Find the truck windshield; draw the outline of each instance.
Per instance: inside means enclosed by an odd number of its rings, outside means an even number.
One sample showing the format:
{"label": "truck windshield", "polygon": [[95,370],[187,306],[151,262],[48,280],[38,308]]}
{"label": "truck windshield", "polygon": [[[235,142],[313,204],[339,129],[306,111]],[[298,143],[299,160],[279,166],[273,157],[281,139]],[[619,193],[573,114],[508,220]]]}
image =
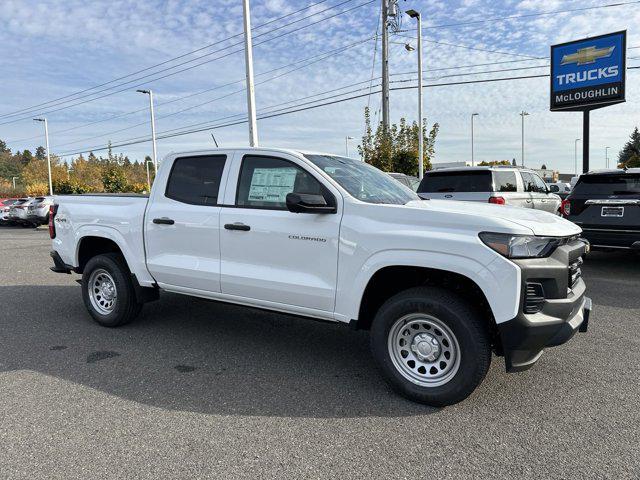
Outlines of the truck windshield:
{"label": "truck windshield", "polygon": [[606,195],[640,195],[640,175],[627,173],[625,174],[582,175],[574,189],[574,195],[591,195],[595,194]]}
{"label": "truck windshield", "polygon": [[402,205],[413,200],[421,200],[418,196],[407,187],[401,184],[385,173],[374,167],[363,162],[345,157],[309,154],[304,156],[327,174],[351,195],[359,200],[369,203]]}

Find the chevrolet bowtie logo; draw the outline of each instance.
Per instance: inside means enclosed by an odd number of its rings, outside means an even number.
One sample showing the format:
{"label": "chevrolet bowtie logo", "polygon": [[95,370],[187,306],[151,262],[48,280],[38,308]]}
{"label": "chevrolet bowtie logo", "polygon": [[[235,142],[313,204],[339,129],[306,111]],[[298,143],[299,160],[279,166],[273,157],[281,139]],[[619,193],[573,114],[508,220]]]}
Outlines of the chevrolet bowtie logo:
{"label": "chevrolet bowtie logo", "polygon": [[561,63],[561,65],[565,65],[575,63],[579,66],[581,65],[590,64],[601,58],[607,58],[611,56],[616,46],[601,48],[599,49],[594,46],[586,47],[587,48],[578,49],[576,53],[563,56]]}

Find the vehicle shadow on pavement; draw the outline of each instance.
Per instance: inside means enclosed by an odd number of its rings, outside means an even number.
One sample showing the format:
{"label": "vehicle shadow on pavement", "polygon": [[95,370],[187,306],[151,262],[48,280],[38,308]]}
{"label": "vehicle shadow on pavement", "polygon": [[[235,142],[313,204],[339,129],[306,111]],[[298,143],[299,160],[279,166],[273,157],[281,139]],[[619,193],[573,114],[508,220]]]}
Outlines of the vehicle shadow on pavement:
{"label": "vehicle shadow on pavement", "polygon": [[[587,294],[592,298],[596,306],[601,305],[629,310],[634,309],[640,309],[640,295],[637,290],[640,283],[640,254],[628,251],[616,251],[612,252],[600,251],[594,251],[588,255],[582,268],[588,290]],[[597,281],[597,288],[594,286]]]}
{"label": "vehicle shadow on pavement", "polygon": [[22,286],[0,286],[1,324],[0,370],[32,370],[96,389],[130,400],[162,408],[203,413],[295,417],[347,417],[424,415],[438,410],[407,401],[389,389],[376,370],[369,352],[367,332],[352,331],[348,327],[164,293],[159,301],[146,305],[138,319],[129,325],[114,329],[104,328],[94,323],[84,308],[78,286]]}

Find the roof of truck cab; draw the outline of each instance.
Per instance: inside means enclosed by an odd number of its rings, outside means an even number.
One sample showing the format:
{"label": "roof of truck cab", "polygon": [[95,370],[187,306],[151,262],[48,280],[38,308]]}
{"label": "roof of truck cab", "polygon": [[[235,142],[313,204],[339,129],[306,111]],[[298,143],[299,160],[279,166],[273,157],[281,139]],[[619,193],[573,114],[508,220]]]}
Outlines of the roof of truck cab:
{"label": "roof of truck cab", "polygon": [[234,146],[224,147],[196,149],[192,150],[176,151],[169,153],[170,156],[183,155],[188,154],[201,153],[205,152],[215,154],[216,152],[233,150],[250,151],[270,152],[277,153],[285,153],[297,155],[318,155],[341,156],[325,152],[320,152],[301,149],[287,148],[265,147]]}

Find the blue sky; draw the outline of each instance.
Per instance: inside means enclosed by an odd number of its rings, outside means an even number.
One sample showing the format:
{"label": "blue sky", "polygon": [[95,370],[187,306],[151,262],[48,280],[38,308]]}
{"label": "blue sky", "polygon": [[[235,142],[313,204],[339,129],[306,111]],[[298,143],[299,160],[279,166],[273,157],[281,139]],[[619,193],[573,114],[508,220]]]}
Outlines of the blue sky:
{"label": "blue sky", "polygon": [[[243,38],[224,39],[242,31],[241,0],[150,1],[3,0],[0,4],[0,51],[3,61],[0,113],[7,113],[84,90],[210,44],[215,45],[164,67],[224,48],[223,52],[202,58],[206,61],[235,49],[241,51],[161,80],[143,79],[118,88],[126,91],[59,111],[53,105],[6,120],[29,117],[0,127],[0,137],[14,150],[37,146],[42,127],[29,119],[36,113],[46,112],[50,127],[52,153],[64,153],[149,135],[147,100],[136,88],[152,88],[156,95],[157,132],[228,117],[238,119],[247,109],[243,91],[244,57],[240,47],[231,46]],[[424,20],[425,84],[547,73],[546,59],[551,44],[628,28],[628,47],[640,46],[640,36],[633,28],[640,23],[639,4],[588,11],[454,26],[429,27],[489,18],[608,4],[613,2],[586,0],[453,0],[400,0],[400,10],[420,9]],[[548,78],[430,88],[425,89],[425,114],[429,123],[436,121],[442,126],[436,145],[436,163],[470,159],[470,114],[477,111],[475,151],[477,160],[520,158],[520,110],[526,110],[527,164],[538,167],[542,164],[571,173],[574,163],[574,139],[581,137],[581,114],[548,112]],[[255,73],[257,110],[359,82],[365,82],[345,90],[363,94],[371,77],[376,28],[380,5],[377,1],[271,41],[274,36],[362,4],[367,0],[328,0],[303,12],[255,30]],[[345,135],[353,136],[352,153],[363,132],[363,108],[369,103],[375,116],[380,104],[380,95],[259,121],[260,144],[344,153]],[[635,125],[640,124],[640,69],[628,72],[626,103],[592,112],[591,149],[592,167],[603,167],[605,145],[613,159]],[[254,27],[309,5],[314,1],[252,0],[252,20]],[[416,68],[415,52],[408,53],[400,43],[390,44],[390,67],[393,80],[411,79]],[[158,141],[159,154],[212,145],[209,131]],[[417,114],[415,90],[391,92],[391,113],[393,122],[403,116],[413,120]],[[247,126],[243,124],[214,130],[221,145],[247,144]],[[301,64],[267,73],[279,67],[346,46],[350,47],[312,65]],[[113,149],[138,159],[151,152],[150,142]],[[640,65],[640,49],[628,50],[628,65]],[[314,13],[318,14],[270,34],[265,32]],[[508,61],[490,66],[443,70],[450,67]],[[522,70],[455,76],[450,75],[513,68]],[[401,29],[414,30],[414,22],[404,17]],[[375,78],[380,75],[379,49],[373,68]],[[97,89],[104,89],[137,77],[129,77]],[[397,36],[391,41],[401,43],[412,40]],[[153,69],[136,76],[154,73]]]}

